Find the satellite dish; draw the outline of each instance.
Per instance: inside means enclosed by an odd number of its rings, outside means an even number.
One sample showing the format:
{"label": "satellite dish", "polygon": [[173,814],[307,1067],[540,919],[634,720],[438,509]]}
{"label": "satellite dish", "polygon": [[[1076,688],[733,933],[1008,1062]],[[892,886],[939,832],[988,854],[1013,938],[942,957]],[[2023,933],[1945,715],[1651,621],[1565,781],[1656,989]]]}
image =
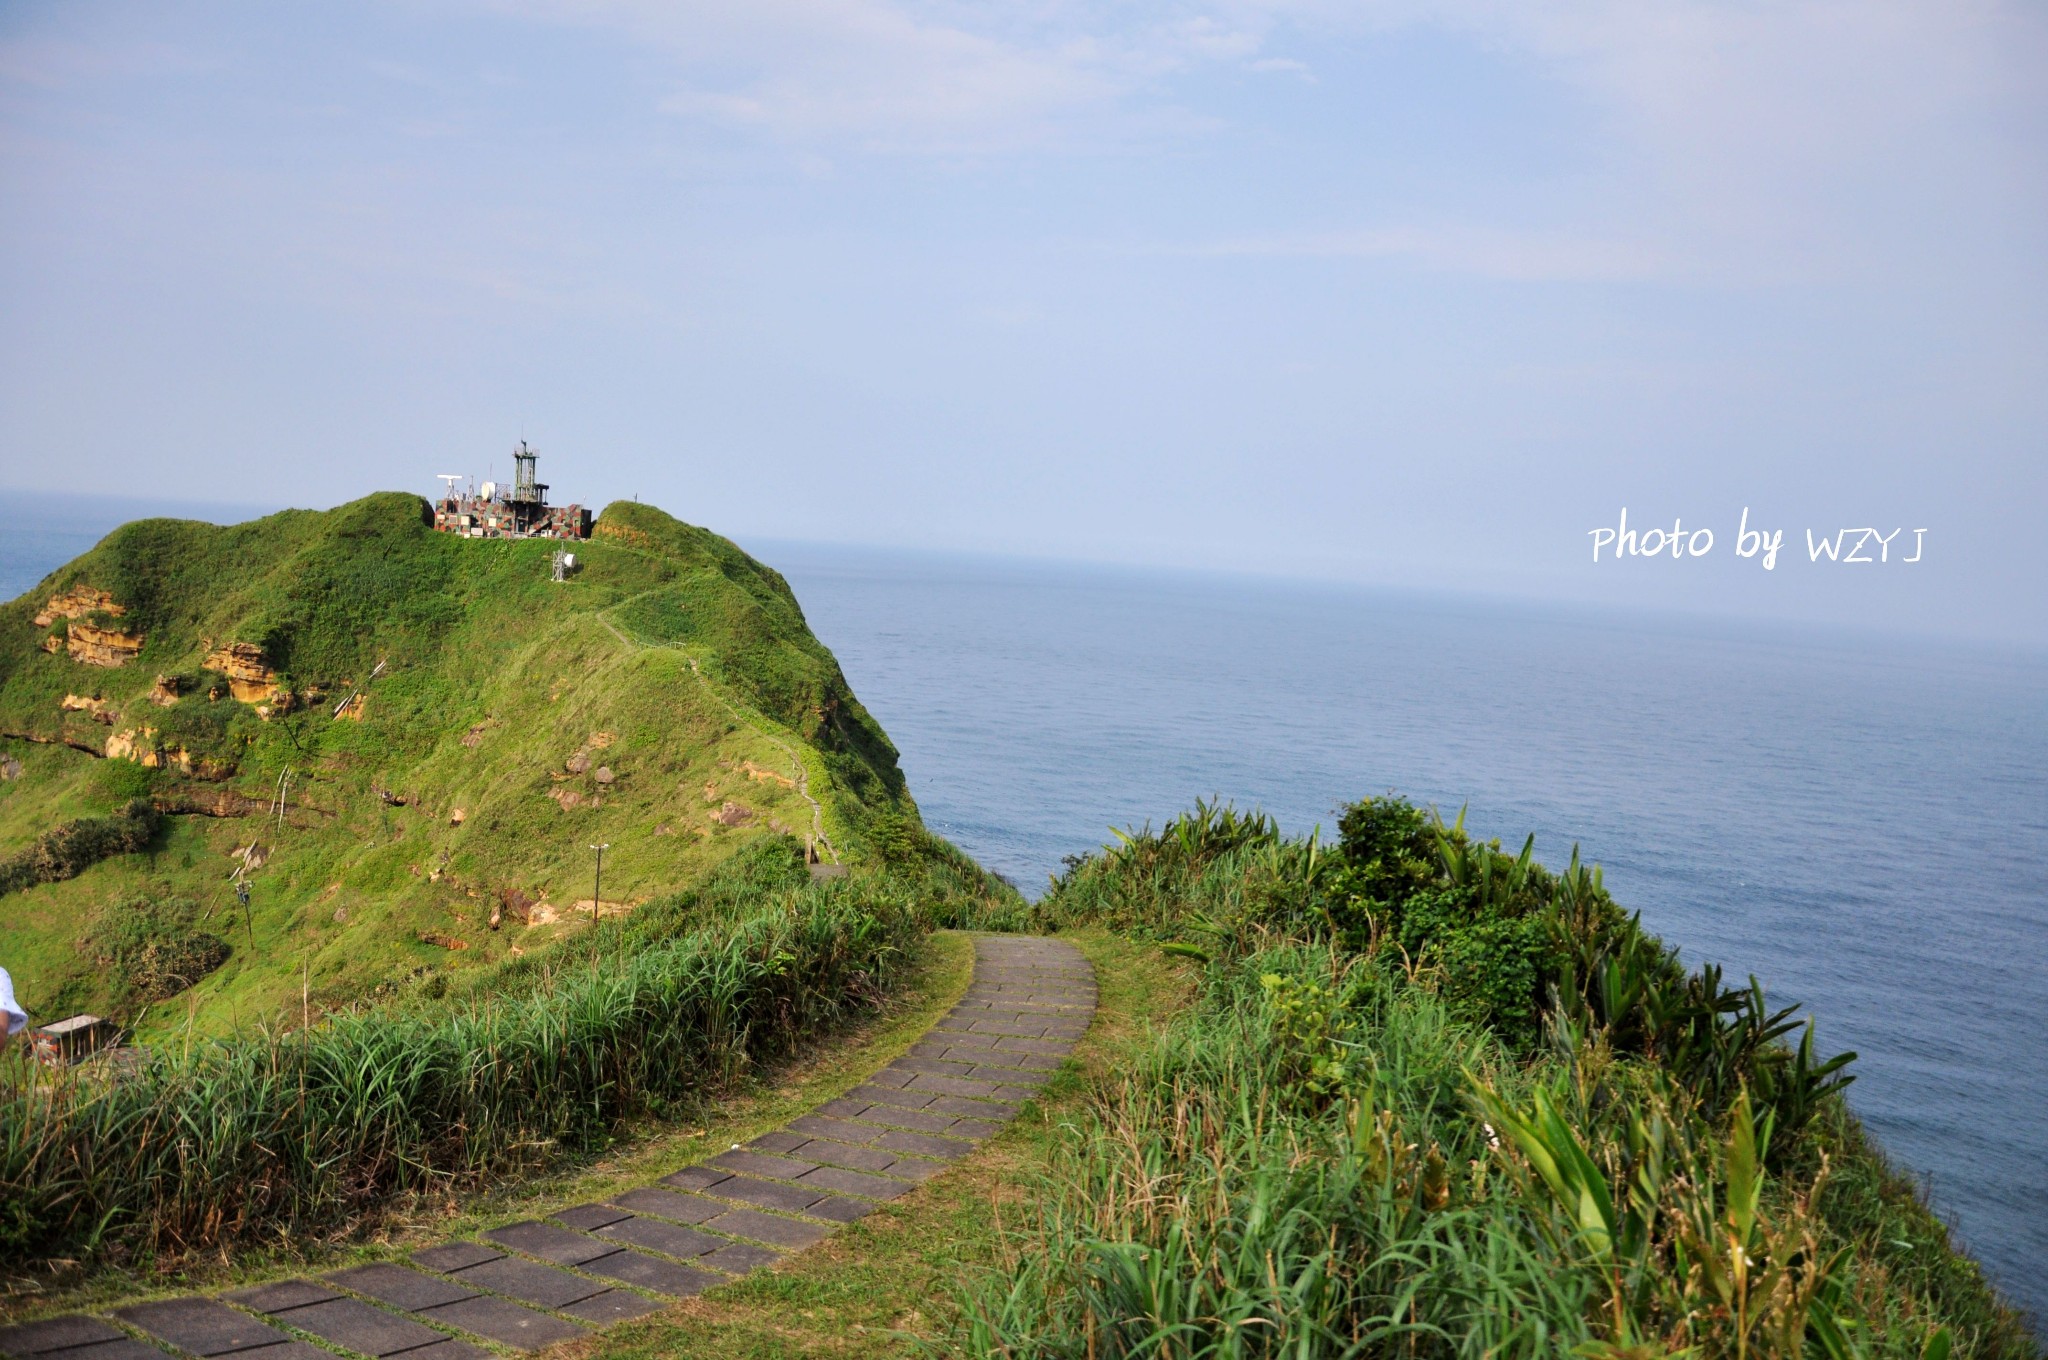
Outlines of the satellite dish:
{"label": "satellite dish", "polygon": [[480,487],[481,497],[486,500],[496,499],[497,485],[495,481],[487,480]]}

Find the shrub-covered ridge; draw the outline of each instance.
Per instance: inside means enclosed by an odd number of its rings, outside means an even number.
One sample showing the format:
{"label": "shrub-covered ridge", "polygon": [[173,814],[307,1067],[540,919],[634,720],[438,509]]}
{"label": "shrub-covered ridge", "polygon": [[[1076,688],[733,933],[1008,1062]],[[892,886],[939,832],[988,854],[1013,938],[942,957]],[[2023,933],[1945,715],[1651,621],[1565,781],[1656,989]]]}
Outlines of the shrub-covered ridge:
{"label": "shrub-covered ridge", "polygon": [[2034,1342],[1906,1181],[1872,1147],[1842,1100],[1848,1054],[1825,1061],[1756,985],[1728,989],[1713,969],[1691,972],[1611,901],[1593,868],[1552,872],[1390,797],[1347,808],[1335,847],[1282,837],[1266,818],[1208,806],[1074,864],[1034,911],[1045,926],[1093,921],[1154,938],[1205,967],[1198,1003],[1095,1084],[1006,1273],[967,1294],[959,1348],[1004,1356],[1523,1356],[1656,1357],[2033,1356]]}

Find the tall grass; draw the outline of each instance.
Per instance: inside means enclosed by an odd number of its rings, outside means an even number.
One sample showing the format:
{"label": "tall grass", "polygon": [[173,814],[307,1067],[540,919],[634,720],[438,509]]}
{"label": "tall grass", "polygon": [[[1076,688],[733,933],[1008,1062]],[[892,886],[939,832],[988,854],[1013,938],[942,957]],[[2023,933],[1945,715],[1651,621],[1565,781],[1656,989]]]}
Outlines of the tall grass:
{"label": "tall grass", "polygon": [[499,995],[478,990],[440,1007],[346,1013],[312,1028],[156,1051],[129,1078],[46,1080],[18,1061],[0,1068],[0,1259],[14,1267],[121,1252],[175,1253],[326,1228],[396,1193],[500,1173],[602,1145],[624,1118],[712,1092],[743,1069],[872,1000],[894,980],[923,924],[912,907],[858,883],[780,892],[736,917],[719,914],[672,938],[534,966]]}
{"label": "tall grass", "polygon": [[[1003,1270],[964,1289],[954,1353],[1016,1357],[1304,1357],[1308,1356],[1792,1358],[2033,1356],[2036,1346],[1909,1186],[1882,1163],[1841,1099],[1842,1065],[1820,1062],[1759,993],[1688,972],[1607,899],[1595,872],[1574,864],[1560,875],[1376,799],[1348,811],[1340,846],[1286,840],[1266,821],[1205,806],[1159,833],[1137,832],[1072,868],[1036,910],[1055,925],[1091,919],[1158,940],[1206,964],[1197,1002],[1119,1058],[1089,1089]],[[1521,1010],[1523,986],[1541,987],[1532,1031]]]}

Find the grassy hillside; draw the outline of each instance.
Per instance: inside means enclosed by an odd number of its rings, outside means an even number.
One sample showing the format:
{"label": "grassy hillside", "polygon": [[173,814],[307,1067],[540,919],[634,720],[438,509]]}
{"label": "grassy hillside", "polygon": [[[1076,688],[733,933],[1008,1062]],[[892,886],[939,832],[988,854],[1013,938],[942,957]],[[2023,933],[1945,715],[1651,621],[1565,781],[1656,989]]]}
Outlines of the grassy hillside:
{"label": "grassy hillside", "polygon": [[[146,1036],[290,1016],[375,996],[445,989],[450,976],[508,959],[590,925],[594,843],[605,843],[603,900],[630,904],[695,883],[739,848],[767,837],[822,838],[822,852],[859,868],[928,847],[887,738],[856,700],[781,577],[720,537],[637,503],[608,506],[567,582],[551,581],[551,542],[465,540],[432,532],[424,501],[387,492],[326,512],[290,511],[232,527],[158,519],[128,524],[0,612],[0,774],[0,957],[39,1020],[88,1009],[134,1022]],[[251,894],[245,911],[230,877],[240,868]]]}

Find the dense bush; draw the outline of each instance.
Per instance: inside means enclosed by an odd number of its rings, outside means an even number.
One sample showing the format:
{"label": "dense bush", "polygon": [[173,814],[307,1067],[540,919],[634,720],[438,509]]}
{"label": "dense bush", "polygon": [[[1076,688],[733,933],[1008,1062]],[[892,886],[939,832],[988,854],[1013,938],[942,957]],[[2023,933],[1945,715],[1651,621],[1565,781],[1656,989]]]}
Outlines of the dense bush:
{"label": "dense bush", "polygon": [[1015,1357],[1379,1356],[1806,1357],[2032,1356],[2033,1343],[1917,1195],[1870,1146],[1840,1096],[1847,1056],[1817,1061],[1810,1030],[1791,1047],[1789,1012],[1766,1010],[1760,988],[1726,989],[1713,968],[1692,973],[1609,899],[1597,871],[1572,862],[1556,873],[1390,798],[1347,808],[1335,849],[1282,837],[1267,819],[1209,806],[1075,863],[1035,910],[1041,924],[1106,923],[1207,963],[1197,1001],[1093,1084],[1006,1270],[966,1295],[959,1350]]}
{"label": "dense bush", "polygon": [[182,992],[219,967],[228,957],[231,949],[222,937],[199,927],[199,905],[187,898],[142,898],[101,909],[78,946],[114,984],[118,1009],[127,1016],[150,1004]]}
{"label": "dense bush", "polygon": [[41,835],[28,849],[0,863],[0,894],[31,886],[73,878],[101,860],[146,849],[158,830],[161,818],[149,801],[137,798],[115,815],[75,819]]}

